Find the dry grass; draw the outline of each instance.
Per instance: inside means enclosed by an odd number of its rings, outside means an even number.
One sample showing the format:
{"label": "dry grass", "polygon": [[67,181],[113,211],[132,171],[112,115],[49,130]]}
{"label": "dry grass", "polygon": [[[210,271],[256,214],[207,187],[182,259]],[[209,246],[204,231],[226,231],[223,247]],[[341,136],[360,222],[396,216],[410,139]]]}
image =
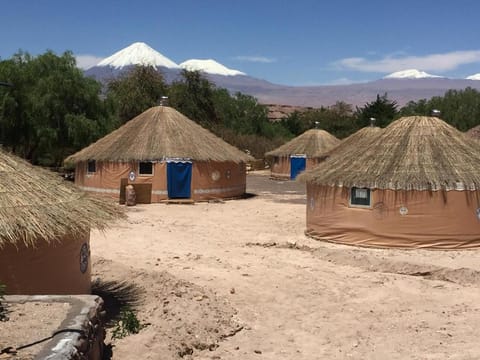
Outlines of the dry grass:
{"label": "dry grass", "polygon": [[310,129],[276,149],[266,153],[266,157],[283,156],[287,156],[295,154],[304,154],[309,158],[319,157],[319,156],[333,148],[340,143],[340,140],[324,130],[318,129]]}
{"label": "dry grass", "polygon": [[474,138],[478,140],[480,140],[480,125],[479,125],[472,128],[466,132],[467,135]]}
{"label": "dry grass", "polygon": [[166,106],[157,106],[147,110],[111,133],[102,138],[96,142],[67,158],[65,163],[75,163],[88,160],[107,161],[127,161],[136,160],[140,161],[161,160],[168,158],[188,158],[201,161],[223,161],[244,162],[254,160],[250,156],[224,141],[174,109]]}
{"label": "dry grass", "polygon": [[0,150],[0,248],[7,243],[17,244],[23,242],[28,246],[34,246],[39,239],[52,241],[69,234],[74,235],[78,233],[82,235],[92,227],[103,229],[109,221],[122,217],[123,213],[117,206],[99,199],[91,198],[56,174],[44,169],[33,166],[24,160]]}
{"label": "dry grass", "polygon": [[361,187],[401,190],[449,190],[463,187],[472,190],[480,190],[480,144],[438,118],[432,117],[411,116],[402,118],[392,123],[373,137],[357,135],[357,139],[348,138],[335,149],[331,151],[328,158],[313,170],[305,172],[300,179],[318,184],[334,186]]}

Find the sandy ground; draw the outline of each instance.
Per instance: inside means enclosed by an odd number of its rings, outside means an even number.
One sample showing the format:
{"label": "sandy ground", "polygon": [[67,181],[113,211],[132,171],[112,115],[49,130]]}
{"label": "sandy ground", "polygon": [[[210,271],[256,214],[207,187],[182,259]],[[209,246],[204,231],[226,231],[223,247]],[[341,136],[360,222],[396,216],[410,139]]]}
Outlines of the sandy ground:
{"label": "sandy ground", "polygon": [[137,302],[135,306],[139,320],[146,325],[138,334],[112,341],[114,359],[289,359],[480,359],[480,251],[379,250],[350,247],[315,241],[305,236],[305,197],[303,184],[271,181],[265,172],[256,172],[248,175],[247,191],[257,195],[247,199],[214,203],[197,203],[193,205],[139,205],[128,208],[128,218],[103,234],[93,232],[91,240],[94,278],[99,282],[123,283],[136,289]]}
{"label": "sandy ground", "polygon": [[[49,303],[45,302],[26,302],[24,303],[8,303],[6,306],[8,321],[0,321],[0,350],[10,347],[17,348],[34,343],[42,339],[49,338],[53,332],[59,329],[62,322],[65,318],[70,308],[70,304],[66,303],[54,302]],[[37,353],[42,349],[46,342],[41,343],[22,349],[17,352],[0,354],[0,359],[29,360],[34,359]]]}

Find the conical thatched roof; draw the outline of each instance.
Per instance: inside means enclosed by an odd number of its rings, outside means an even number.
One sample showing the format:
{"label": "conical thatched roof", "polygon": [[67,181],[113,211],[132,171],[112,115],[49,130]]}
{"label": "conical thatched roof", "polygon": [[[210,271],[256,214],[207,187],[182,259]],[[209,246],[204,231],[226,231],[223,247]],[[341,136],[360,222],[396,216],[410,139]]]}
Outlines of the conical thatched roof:
{"label": "conical thatched roof", "polygon": [[322,154],[321,158],[326,159],[332,156],[344,156],[343,153],[350,151],[352,145],[360,151],[364,151],[360,149],[368,149],[372,143],[376,141],[379,135],[383,129],[379,127],[372,126],[368,126],[361,129],[340,141],[338,145],[326,152]]}
{"label": "conical thatched roof", "polygon": [[105,227],[106,222],[122,216],[120,209],[114,205],[98,199],[90,198],[81,191],[52,172],[31,165],[27,162],[0,149],[0,250],[4,244],[18,244],[22,242],[29,246],[35,246],[35,242],[41,239],[51,241],[68,234],[74,235],[78,233],[83,234],[92,227],[101,229]]}
{"label": "conical thatched roof", "polygon": [[478,140],[480,140],[480,125],[479,125],[472,128],[466,132],[467,135],[474,138]]}
{"label": "conical thatched roof", "polygon": [[301,178],[305,181],[310,181],[318,184],[334,186],[361,187],[400,190],[421,190],[480,189],[480,144],[466,137],[459,131],[438,118],[430,117],[413,116],[402,118],[392,123],[386,128],[382,130],[374,140],[363,143],[354,143],[346,144],[339,153],[333,151],[330,157],[314,169],[306,172]]}
{"label": "conical thatched roof", "polygon": [[253,160],[250,156],[224,141],[171,107],[157,106],[147,110],[111,133],[100,139],[96,142],[67,158],[65,163],[75,163],[88,160],[113,161],[126,161],[135,160],[139,161],[160,160],[168,158],[188,158],[201,161],[226,161],[243,162]]}
{"label": "conical thatched roof", "polygon": [[297,137],[284,144],[278,148],[266,153],[266,157],[279,156],[287,156],[297,154],[304,154],[309,158],[317,157],[336,146],[341,141],[323,129],[310,129]]}

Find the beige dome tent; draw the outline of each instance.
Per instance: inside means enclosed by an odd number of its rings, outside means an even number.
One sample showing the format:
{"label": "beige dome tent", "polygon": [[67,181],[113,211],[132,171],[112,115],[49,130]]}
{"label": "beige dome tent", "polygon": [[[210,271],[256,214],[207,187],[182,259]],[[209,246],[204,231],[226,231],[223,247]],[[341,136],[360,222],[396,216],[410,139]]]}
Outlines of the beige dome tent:
{"label": "beige dome tent", "polygon": [[318,162],[323,154],[337,145],[341,141],[326,131],[319,129],[310,129],[276,149],[266,153],[265,156],[271,160],[271,177],[277,179],[295,179],[299,173],[307,169],[313,168]]}
{"label": "beige dome tent", "polygon": [[65,181],[59,176],[43,169],[32,166],[27,162],[0,149],[0,283],[6,285],[7,294],[90,294],[90,256],[89,239],[91,227],[103,228],[106,221],[114,219],[121,214],[114,204],[109,204],[97,199],[88,198],[84,193]]}
{"label": "beige dome tent", "polygon": [[108,135],[66,159],[65,163],[76,163],[75,182],[83,190],[111,195],[123,201],[125,186],[131,184],[135,189],[138,203],[158,202],[168,199],[182,199],[205,200],[217,198],[233,198],[242,196],[246,189],[246,161],[253,160],[250,156],[238,150],[171,107],[157,106],[147,110]]}
{"label": "beige dome tent", "polygon": [[307,225],[306,234],[318,239],[354,245],[381,247],[458,249],[480,247],[480,149],[480,145],[438,118],[414,116],[397,120],[381,131],[374,140],[343,143],[323,162],[314,169],[304,174],[301,179],[307,182]]}

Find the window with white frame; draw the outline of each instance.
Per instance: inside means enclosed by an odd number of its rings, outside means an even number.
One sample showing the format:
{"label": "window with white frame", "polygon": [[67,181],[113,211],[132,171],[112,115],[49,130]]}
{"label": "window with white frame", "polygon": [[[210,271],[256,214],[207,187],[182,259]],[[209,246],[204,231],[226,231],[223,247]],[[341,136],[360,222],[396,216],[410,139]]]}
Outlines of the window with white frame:
{"label": "window with white frame", "polygon": [[139,176],[149,176],[153,175],[153,163],[151,162],[139,162],[139,172],[138,170]]}
{"label": "window with white frame", "polygon": [[96,171],[96,161],[94,160],[88,160],[87,163],[87,173],[95,173]]}
{"label": "window with white frame", "polygon": [[366,188],[361,188],[353,187],[352,189],[351,187],[350,200],[350,206],[366,207],[370,207],[371,205],[371,193],[370,189]]}

